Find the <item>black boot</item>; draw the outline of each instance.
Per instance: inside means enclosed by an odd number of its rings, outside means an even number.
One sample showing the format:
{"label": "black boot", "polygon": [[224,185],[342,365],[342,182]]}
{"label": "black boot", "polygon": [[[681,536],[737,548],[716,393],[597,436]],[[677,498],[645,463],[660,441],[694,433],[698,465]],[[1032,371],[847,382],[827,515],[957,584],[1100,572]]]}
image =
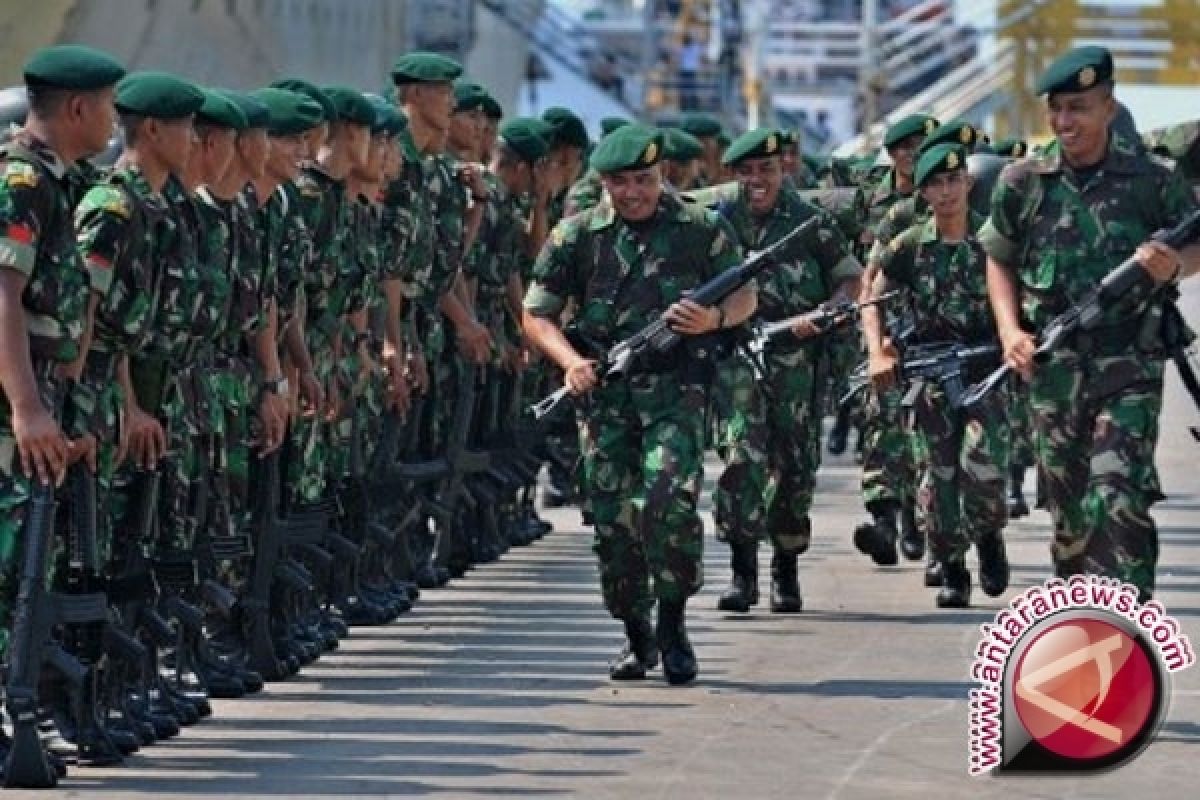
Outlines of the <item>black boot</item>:
{"label": "black boot", "polygon": [[854,544],[859,551],[871,557],[875,564],[882,566],[892,566],[898,564],[898,558],[896,546],[897,533],[895,519],[896,512],[893,506],[886,506],[872,509],[873,522],[860,525],[854,531]]}
{"label": "black boot", "polygon": [[850,424],[850,404],[845,403],[838,406],[834,422],[829,434],[827,442],[827,450],[832,455],[842,455],[846,450]]}
{"label": "black boot", "polygon": [[908,561],[919,561],[925,554],[925,538],[917,526],[914,508],[906,507],[902,510],[901,523],[900,550]]}
{"label": "black boot", "polygon": [[633,618],[624,620],[627,642],[618,657],[610,667],[610,678],[617,681],[640,680],[645,678],[647,671],[656,667],[659,660],[658,646],[655,637],[655,632],[649,620],[639,615]]}
{"label": "black boot", "polygon": [[971,581],[970,573],[962,562],[954,562],[943,564],[943,585],[936,598],[936,604],[938,608],[968,608],[970,599]]}
{"label": "black boot", "polygon": [[979,562],[979,579],[982,590],[990,597],[998,597],[1008,588],[1010,577],[1010,569],[1004,541],[999,531],[980,534],[976,545]]}
{"label": "black boot", "polygon": [[935,559],[931,556],[926,565],[924,572],[924,584],[926,587],[935,588],[943,585],[943,564]]}
{"label": "black boot", "polygon": [[797,571],[797,553],[784,553],[777,549],[772,558],[771,571],[772,579],[770,605],[771,611],[777,613],[794,613],[802,611],[802,602]]}
{"label": "black boot", "polygon": [[732,577],[730,587],[721,594],[717,606],[718,610],[744,613],[749,611],[751,606],[756,605],[759,600],[757,560],[757,542],[738,541],[730,543]]}
{"label": "black boot", "polygon": [[1023,487],[1025,472],[1025,467],[1019,466],[1011,466],[1010,471],[1009,494],[1007,502],[1008,515],[1010,519],[1018,519],[1029,515],[1030,511],[1023,493]]}
{"label": "black boot", "polygon": [[662,656],[663,671],[669,685],[682,685],[694,680],[698,672],[698,666],[693,649],[688,639],[685,624],[685,602],[669,603],[660,601],[658,609],[656,635],[658,646]]}

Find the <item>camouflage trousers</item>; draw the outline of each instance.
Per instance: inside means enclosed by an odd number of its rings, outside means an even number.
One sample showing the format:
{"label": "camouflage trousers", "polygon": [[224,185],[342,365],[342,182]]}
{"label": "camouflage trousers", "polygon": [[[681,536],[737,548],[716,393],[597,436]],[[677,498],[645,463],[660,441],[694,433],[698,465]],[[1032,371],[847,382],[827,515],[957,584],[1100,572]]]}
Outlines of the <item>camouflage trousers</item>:
{"label": "camouflage trousers", "polygon": [[8,643],[13,621],[23,547],[22,537],[29,501],[32,495],[32,483],[22,472],[16,448],[16,442],[10,430],[0,430],[0,658],[7,654]]}
{"label": "camouflage trousers", "polygon": [[1022,381],[1015,379],[1008,390],[1012,440],[1011,459],[1012,466],[1026,469],[1035,465],[1032,417],[1028,386]]}
{"label": "camouflage trousers", "polygon": [[811,538],[810,510],[820,461],[821,400],[824,396],[812,356],[802,351],[767,362],[767,380],[760,382],[746,357],[734,359],[731,371],[732,409],[721,450],[725,464],[715,495],[717,539],[728,542],[756,542],[768,536],[777,550],[786,553],[801,553],[808,549]]}
{"label": "camouflage trousers", "polygon": [[1070,350],[1058,353],[1047,363],[1039,366],[1030,388],[1030,404],[1034,426],[1034,443],[1047,505],[1054,522],[1053,560],[1059,574],[1086,572],[1114,577],[1133,584],[1148,596],[1153,590],[1159,549],[1157,530],[1149,509],[1163,497],[1154,461],[1163,391],[1163,362],[1137,352],[1105,357],[1082,356]]}
{"label": "camouflage trousers", "polygon": [[[287,470],[285,482],[289,502],[303,504],[316,502],[326,495],[329,454],[331,443],[330,425],[323,414],[294,417],[288,431],[288,443]],[[323,387],[329,387],[335,371],[335,366],[331,350],[327,342],[311,350],[315,377]],[[319,343],[310,341],[310,347]]]}
{"label": "camouflage trousers", "polygon": [[829,391],[826,396],[830,407],[822,409],[818,415],[820,417],[827,413],[836,413],[838,403],[848,390],[850,377],[856,365],[863,359],[865,351],[860,330],[857,326],[850,326],[845,328],[837,329],[826,336],[829,363],[828,376]]}
{"label": "camouflage trousers", "polygon": [[868,510],[873,512],[886,506],[909,507],[913,501],[914,467],[904,411],[902,406],[903,390],[895,386],[881,393],[871,386],[867,386],[864,412],[862,492],[864,504]]}
{"label": "camouflage trousers", "polygon": [[982,535],[1000,532],[1007,521],[1006,492],[1010,444],[1010,432],[1006,417],[1007,399],[1003,391],[994,392],[977,407],[969,411],[952,409],[942,388],[937,383],[927,383],[916,393],[911,410],[911,448],[916,470],[916,517],[919,528],[927,537],[932,557],[942,563],[962,563],[971,544]]}
{"label": "camouflage trousers", "polygon": [[593,393],[584,411],[583,465],[595,530],[593,548],[599,559],[601,586],[606,607],[616,619],[649,612],[656,600],[678,604],[702,588],[703,532],[697,512],[697,486],[703,467],[705,388],[681,383],[676,373],[632,375],[628,380],[599,387]]}

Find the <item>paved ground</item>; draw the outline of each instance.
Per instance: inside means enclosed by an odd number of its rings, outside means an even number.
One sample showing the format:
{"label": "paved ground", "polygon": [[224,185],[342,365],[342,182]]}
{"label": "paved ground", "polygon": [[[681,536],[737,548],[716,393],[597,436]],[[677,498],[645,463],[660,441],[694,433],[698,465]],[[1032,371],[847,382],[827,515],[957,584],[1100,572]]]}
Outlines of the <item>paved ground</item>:
{"label": "paved ground", "polygon": [[[877,570],[851,549],[849,532],[860,517],[854,467],[844,459],[823,470],[815,518],[818,535],[802,566],[806,612],[788,618],[761,612],[737,618],[712,610],[727,576],[724,547],[708,547],[708,586],[696,602],[691,627],[703,668],[696,687],[669,689],[658,680],[618,687],[605,680],[605,663],[620,645],[620,629],[600,610],[593,560],[574,511],[553,514],[560,531],[441,591],[428,592],[416,610],[388,628],[356,631],[341,649],[296,679],[244,701],[218,701],[216,717],[132,759],[122,770],[74,770],[64,789],[86,797],[309,796],[407,795],[626,798],[705,798],[1146,797],[1195,796],[1200,748],[1200,668],[1177,677],[1168,720],[1158,740],[1135,762],[1107,776],[1059,780],[971,779],[966,776],[967,670],[980,625],[1002,604],[977,595],[978,607],[966,612],[936,612],[916,565]],[[1164,424],[1162,461],[1169,500],[1159,508],[1163,548],[1160,598],[1200,646],[1200,448],[1184,431],[1200,417],[1173,395]],[[1047,577],[1047,519],[1039,513],[1010,532],[1015,590]],[[1195,320],[1196,293],[1188,299]]]}

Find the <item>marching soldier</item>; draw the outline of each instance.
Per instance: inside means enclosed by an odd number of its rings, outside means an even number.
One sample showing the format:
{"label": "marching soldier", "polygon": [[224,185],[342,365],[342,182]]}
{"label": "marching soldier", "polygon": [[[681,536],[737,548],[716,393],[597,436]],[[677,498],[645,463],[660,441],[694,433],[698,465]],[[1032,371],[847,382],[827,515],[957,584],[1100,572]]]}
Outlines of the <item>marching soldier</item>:
{"label": "marching soldier", "polygon": [[[694,487],[703,463],[704,438],[703,421],[710,367],[685,357],[683,347],[616,383],[600,385],[595,371],[597,352],[581,352],[560,330],[557,319],[568,302],[578,302],[576,326],[583,340],[603,349],[634,333],[660,314],[686,338],[741,324],[755,309],[754,290],[747,286],[716,307],[702,307],[683,298],[685,292],[738,263],[738,250],[731,231],[715,214],[684,204],[662,188],[662,133],[642,126],[628,126],[603,139],[589,160],[602,176],[608,198],[593,209],[561,222],[540,255],[525,300],[525,328],[531,342],[564,370],[566,384],[574,394],[589,395],[585,421],[584,469],[595,527],[594,549],[599,557],[603,595],[610,614],[624,622],[628,642],[609,673],[614,680],[640,679],[656,664],[661,650],[665,676],[671,685],[692,681],[699,669],[684,626],[685,603],[702,585],[701,560],[702,542]],[[646,617],[658,600],[657,631]]]}
{"label": "marching soldier", "polygon": [[[995,392],[984,404],[966,411],[955,408],[944,387],[934,381],[923,381],[910,388],[904,403],[912,403],[910,426],[913,454],[918,470],[916,486],[918,522],[935,559],[943,567],[943,585],[936,599],[939,607],[965,608],[969,603],[971,580],[965,564],[965,554],[972,541],[979,551],[981,588],[990,596],[999,596],[1007,587],[1009,570],[1001,533],[1006,521],[1005,493],[1009,440],[1005,394]],[[917,162],[914,182],[933,212],[930,220],[905,231],[874,256],[874,283],[866,289],[865,300],[877,300],[893,285],[906,287],[912,302],[914,333],[905,346],[952,344],[964,347],[987,344],[995,338],[988,316],[983,249],[973,233],[984,221],[970,210],[967,200],[971,179],[966,169],[966,149],[960,145],[940,144],[926,151]],[[885,340],[878,309],[865,307],[862,320],[868,346],[870,378],[884,389],[892,384],[897,366],[897,346]]]}
{"label": "marching soldier", "polygon": [[1179,251],[1148,239],[1154,231],[1175,225],[1197,202],[1178,172],[1109,128],[1116,112],[1111,52],[1091,45],[1072,50],[1052,63],[1038,81],[1037,93],[1047,96],[1047,118],[1056,138],[1042,153],[1006,167],[993,194],[991,217],[979,235],[986,253],[989,295],[1006,361],[1029,380],[1034,438],[1046,502],[1054,520],[1053,563],[1058,576],[1091,571],[1136,584],[1144,601],[1153,594],[1158,553],[1157,530],[1149,509],[1163,497],[1154,463],[1166,347],[1162,334],[1164,292],[1137,292],[1109,312],[1102,325],[1076,338],[1034,369],[1035,332],[1123,261],[1134,256],[1159,288],[1200,271],[1200,244]]}

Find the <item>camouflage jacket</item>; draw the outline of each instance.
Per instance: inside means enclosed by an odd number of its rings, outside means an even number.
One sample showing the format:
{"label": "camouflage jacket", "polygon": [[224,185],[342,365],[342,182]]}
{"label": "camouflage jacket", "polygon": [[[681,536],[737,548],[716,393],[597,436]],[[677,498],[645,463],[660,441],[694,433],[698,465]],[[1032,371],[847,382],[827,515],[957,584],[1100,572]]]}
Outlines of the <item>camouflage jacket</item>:
{"label": "camouflage jacket", "polygon": [[460,163],[456,157],[448,153],[430,157],[427,183],[424,190],[429,194],[436,236],[434,255],[435,271],[433,281],[439,297],[452,286],[463,263],[465,215],[467,210],[466,190],[458,179],[457,168]]}
{"label": "camouflage jacket", "polygon": [[227,357],[239,357],[247,354],[246,337],[260,330],[265,318],[261,286],[263,274],[263,254],[260,237],[252,215],[247,213],[246,199],[241,195],[231,199],[216,198],[206,189],[200,189],[197,197],[205,232],[202,242],[208,281],[214,288],[210,307],[222,306],[225,311],[219,315],[213,337],[217,354]]}
{"label": "camouflage jacket", "polygon": [[867,202],[867,214],[862,241],[864,248],[869,248],[874,240],[876,230],[882,222],[887,214],[895,205],[908,199],[913,196],[901,194],[895,187],[895,171],[890,168],[883,179],[870,191]]}
{"label": "camouflage jacket", "polygon": [[525,297],[525,308],[534,315],[556,318],[571,300],[578,302],[577,324],[583,333],[605,347],[640,330],[690,290],[740,262],[740,252],[734,232],[716,212],[683,203],[677,196],[664,192],[654,218],[635,227],[621,219],[607,199],[592,209],[562,221],[553,230],[534,267],[534,280]]}
{"label": "camouflage jacket", "polygon": [[147,355],[175,362],[179,366],[191,359],[192,354],[207,347],[206,335],[211,329],[211,313],[201,313],[208,299],[204,296],[199,257],[199,217],[190,194],[177,178],[169,176],[162,192],[170,211],[158,235],[161,249],[162,282]]}
{"label": "camouflage jacket", "polygon": [[599,203],[604,195],[604,189],[599,174],[596,170],[589,168],[581,178],[569,189],[565,202],[564,215],[570,216],[593,207]]}
{"label": "camouflage jacket", "polygon": [[265,254],[273,254],[276,266],[275,271],[274,296],[277,304],[279,329],[281,333],[300,310],[305,301],[304,284],[313,256],[312,238],[301,211],[298,191],[294,183],[289,182],[278,187],[257,211],[258,224],[264,235],[263,249]]}
{"label": "camouflage jacket", "polygon": [[772,265],[758,279],[758,315],[763,319],[773,321],[810,310],[829,299],[839,283],[859,277],[862,270],[847,240],[830,214],[805,200],[795,191],[785,187],[781,190],[775,206],[769,214],[760,218],[753,215],[740,185],[734,182],[691,193],[684,197],[714,209],[729,221],[736,233],[739,244],[747,251],[763,250],[815,216],[821,221],[772,257]]}
{"label": "camouflage jacket", "polygon": [[[48,147],[21,132],[0,148],[0,259],[0,265],[20,272],[28,281],[22,297],[31,352],[36,359],[68,363],[76,358],[83,329],[88,293],[88,278],[76,249],[69,189],[69,167]],[[7,421],[7,403],[0,405],[0,421]]]}
{"label": "camouflage jacket", "polygon": [[306,301],[306,333],[315,353],[333,340],[339,329],[351,286],[340,282],[339,278],[343,271],[353,269],[347,260],[349,230],[347,204],[344,182],[332,178],[317,165],[311,165],[302,170],[296,181],[298,206],[311,236],[313,257],[304,274],[304,289]]}
{"label": "camouflage jacket", "polygon": [[[407,131],[400,136],[402,162],[400,175],[388,185],[384,194],[382,224],[387,236],[392,240],[397,259],[396,270],[404,285],[405,296],[426,310],[435,310],[444,281],[438,276],[433,255],[436,235],[429,196],[425,191],[428,168]],[[406,314],[406,320],[411,324],[412,314]]]}
{"label": "camouflage jacket", "polygon": [[[1105,160],[1081,185],[1074,171],[1063,160],[1055,142],[1043,154],[1011,163],[1002,172],[992,197],[991,216],[979,234],[985,251],[998,262],[1013,269],[1021,289],[1021,301],[1025,322],[1038,329],[1078,300],[1156,231],[1177,224],[1196,203],[1182,177],[1161,159],[1136,148],[1113,135]],[[1139,317],[1149,308],[1148,292],[1133,293],[1107,312],[1106,323],[1112,325]]]}
{"label": "camouflage jacket", "polygon": [[[994,326],[987,293],[986,256],[978,239],[972,234],[961,242],[945,242],[940,235],[933,218],[901,232],[879,256],[879,270],[892,282],[907,288],[915,325],[914,342],[956,341],[966,344],[980,343],[994,338]],[[977,231],[985,219],[972,212],[969,223],[970,231]]]}

